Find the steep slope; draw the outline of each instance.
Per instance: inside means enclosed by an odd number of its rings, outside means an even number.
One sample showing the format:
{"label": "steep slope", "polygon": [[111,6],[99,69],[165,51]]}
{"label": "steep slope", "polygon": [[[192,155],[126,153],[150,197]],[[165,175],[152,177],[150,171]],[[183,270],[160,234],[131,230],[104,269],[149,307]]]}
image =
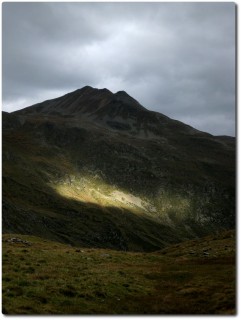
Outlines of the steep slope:
{"label": "steep slope", "polygon": [[3,113],[3,233],[25,233],[37,235],[69,243],[90,246],[116,248],[124,250],[153,250],[164,247],[169,243],[206,234],[216,230],[233,228],[235,224],[235,140],[230,137],[215,137],[155,112],[148,111],[125,92],[121,91],[114,94],[105,88],[100,90],[89,87],[85,87],[62,97],[44,102],[10,114]]}

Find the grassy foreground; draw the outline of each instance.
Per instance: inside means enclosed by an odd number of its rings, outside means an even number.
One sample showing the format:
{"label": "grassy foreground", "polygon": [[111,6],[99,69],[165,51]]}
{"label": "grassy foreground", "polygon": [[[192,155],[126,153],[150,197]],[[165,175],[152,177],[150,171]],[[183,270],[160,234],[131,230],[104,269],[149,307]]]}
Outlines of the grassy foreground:
{"label": "grassy foreground", "polygon": [[[15,235],[3,235],[3,268],[2,272],[3,308],[3,314],[235,314],[235,236],[233,230],[216,235],[173,245],[159,252],[147,253],[138,253],[96,249],[77,248],[31,236]],[[20,238],[21,242],[13,242],[11,238]]]}

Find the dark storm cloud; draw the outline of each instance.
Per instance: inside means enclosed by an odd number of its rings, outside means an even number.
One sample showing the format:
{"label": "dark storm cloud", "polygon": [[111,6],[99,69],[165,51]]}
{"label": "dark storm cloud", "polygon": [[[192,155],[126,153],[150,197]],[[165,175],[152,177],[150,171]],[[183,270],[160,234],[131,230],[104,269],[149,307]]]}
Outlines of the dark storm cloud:
{"label": "dark storm cloud", "polygon": [[149,109],[157,111],[189,124],[201,130],[213,133],[234,135],[235,121],[235,10],[234,3],[3,3],[3,109],[10,111],[50,98],[58,96],[86,85],[102,88],[106,87],[113,91],[124,90]]}

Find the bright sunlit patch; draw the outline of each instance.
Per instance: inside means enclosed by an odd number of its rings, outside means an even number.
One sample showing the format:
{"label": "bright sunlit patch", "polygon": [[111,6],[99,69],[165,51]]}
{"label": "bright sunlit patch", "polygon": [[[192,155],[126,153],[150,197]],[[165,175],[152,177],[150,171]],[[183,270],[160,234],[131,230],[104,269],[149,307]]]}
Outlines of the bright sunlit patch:
{"label": "bright sunlit patch", "polygon": [[132,194],[126,190],[122,190],[116,186],[107,183],[100,175],[96,174],[94,175],[85,173],[80,176],[67,176],[51,186],[55,191],[63,197],[85,203],[97,205],[103,209],[113,207],[124,209],[136,214],[146,214],[167,223],[171,225],[178,219],[182,219],[191,212],[191,206],[190,199],[178,196],[165,191],[161,193],[153,200],[143,199],[140,195]]}
{"label": "bright sunlit patch", "polygon": [[95,204],[102,207],[114,207],[126,209],[133,211],[136,213],[148,213],[149,211],[153,212],[157,210],[151,204],[146,201],[144,201],[139,197],[132,194],[126,191],[121,190],[112,185],[107,184],[101,177],[97,175],[93,176],[89,176],[81,177],[71,177],[69,176],[60,182],[53,184],[52,187],[57,193],[66,198],[86,203],[90,203]]}

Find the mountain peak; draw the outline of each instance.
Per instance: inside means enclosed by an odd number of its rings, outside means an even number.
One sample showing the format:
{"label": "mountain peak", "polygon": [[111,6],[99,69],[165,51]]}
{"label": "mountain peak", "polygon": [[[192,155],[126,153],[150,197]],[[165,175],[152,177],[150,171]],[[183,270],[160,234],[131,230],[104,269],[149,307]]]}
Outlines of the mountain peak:
{"label": "mountain peak", "polygon": [[120,101],[123,103],[133,107],[133,106],[138,107],[138,109],[146,110],[141,104],[127,93],[128,92],[123,91],[119,91],[114,94],[115,100]]}
{"label": "mountain peak", "polygon": [[76,91],[68,93],[71,94],[75,92],[88,93],[93,93],[91,94],[98,93],[112,93],[111,91],[106,88],[99,89],[97,88],[92,87],[88,85],[85,86],[81,88],[76,90]]}
{"label": "mountain peak", "polygon": [[92,89],[93,91],[94,88],[88,85],[87,85],[83,87],[78,90],[85,90]]}
{"label": "mountain peak", "polygon": [[126,91],[122,90],[123,91],[119,91],[114,94],[116,97],[122,98],[127,99],[125,98],[131,99],[137,101],[129,95]]}
{"label": "mountain peak", "polygon": [[104,109],[102,111],[107,113],[114,108],[116,113],[120,107],[123,113],[127,110],[129,114],[130,110],[134,111],[147,110],[137,101],[124,91],[119,91],[114,94],[106,88],[98,89],[87,85],[81,88],[57,98],[45,101],[34,105],[18,111],[15,113],[22,114],[34,114],[38,113],[66,115],[71,115],[73,116],[82,115],[85,113],[89,113],[94,114],[97,110]]}
{"label": "mountain peak", "polygon": [[130,96],[123,90],[116,92],[115,95],[120,95],[125,96],[123,95],[128,96]]}

